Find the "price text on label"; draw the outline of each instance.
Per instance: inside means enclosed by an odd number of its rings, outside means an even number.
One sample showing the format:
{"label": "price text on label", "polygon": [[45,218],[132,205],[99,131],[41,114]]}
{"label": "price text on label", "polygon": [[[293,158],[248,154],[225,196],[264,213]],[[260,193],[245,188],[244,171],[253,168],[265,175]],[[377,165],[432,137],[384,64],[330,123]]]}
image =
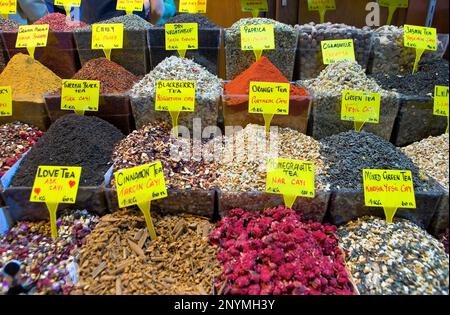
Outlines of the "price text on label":
{"label": "price text on label", "polygon": [[308,10],[311,11],[316,11],[322,9],[330,10],[334,10],[336,9],[336,5],[335,0],[308,0]]}
{"label": "price text on label", "polygon": [[428,50],[437,51],[437,33],[436,28],[432,28],[410,25],[404,25],[404,46],[412,48]]}
{"label": "price text on label", "polygon": [[371,207],[398,208],[416,208],[414,189],[411,171],[405,170],[386,170],[364,169],[363,172],[363,180],[365,200],[365,205]]}
{"label": "price text on label", "polygon": [[92,27],[92,49],[119,49],[123,48],[123,38],[124,24],[94,24]]}
{"label": "price text on label", "polygon": [[77,194],[80,177],[82,169],[81,167],[53,166],[39,166],[36,175],[30,199],[31,202],[62,203],[66,203],[71,204],[75,203]]}
{"label": "price text on label", "polygon": [[267,0],[241,0],[241,8],[243,12],[254,12],[252,11],[257,10],[260,12],[268,12],[268,4]]}
{"label": "price text on label", "polygon": [[409,4],[409,0],[378,0],[379,5],[383,7],[391,7],[404,8],[408,8]]}
{"label": "price text on label", "polygon": [[12,96],[11,87],[9,86],[0,86],[0,117],[3,116],[12,116]]}
{"label": "price text on label", "polygon": [[165,32],[166,50],[194,50],[198,49],[198,23],[181,23],[179,24],[165,24]]}
{"label": "price text on label", "polygon": [[98,111],[100,85],[100,81],[92,80],[63,80],[62,83],[61,106],[62,111],[63,110],[90,111]]}
{"label": "price text on label", "polygon": [[290,83],[255,82],[250,82],[249,99],[249,113],[258,114],[266,114],[289,115]]}
{"label": "price text on label", "polygon": [[0,0],[0,14],[5,15],[12,14],[16,14],[17,10],[17,0]]}
{"label": "price text on label", "polygon": [[47,44],[49,25],[45,24],[46,25],[24,25],[19,27],[19,29],[16,44],[16,48],[39,47],[45,47]]}
{"label": "price text on label", "polygon": [[66,7],[80,7],[81,5],[81,0],[55,0],[54,3],[56,5]]}
{"label": "price text on label", "polygon": [[159,80],[157,83],[156,92],[155,109],[158,111],[188,112],[193,112],[195,109],[195,105],[196,85],[195,81],[181,81]]}
{"label": "price text on label", "polygon": [[116,9],[117,10],[125,11],[127,12],[131,12],[135,11],[139,12],[143,10],[143,6],[144,0],[117,0]]}
{"label": "price text on label", "polygon": [[322,41],[321,44],[323,59],[323,63],[326,65],[334,63],[338,61],[345,60],[355,61],[354,43],[352,39],[345,39],[343,40],[332,40]]}
{"label": "price text on label", "polygon": [[179,11],[185,13],[206,13],[207,5],[207,0],[180,0],[179,7]]}
{"label": "price text on label", "polygon": [[315,167],[313,162],[284,159],[269,159],[267,165],[266,192],[270,193],[286,195],[287,196],[297,196],[313,198],[315,197]]}
{"label": "price text on label", "polygon": [[447,86],[435,86],[434,99],[434,115],[441,116],[449,116],[449,87]]}
{"label": "price text on label", "polygon": [[381,97],[380,93],[371,93],[359,91],[344,90],[342,94],[341,120],[347,121],[351,121],[373,123],[379,123]]}
{"label": "price text on label", "polygon": [[246,50],[270,50],[275,49],[274,25],[244,25],[240,27],[241,33],[241,49],[245,51]]}
{"label": "price text on label", "polygon": [[122,208],[144,203],[150,200],[161,199],[167,197],[167,193],[162,165],[160,161],[157,162],[119,171],[114,173],[115,183],[118,197],[119,207]]}

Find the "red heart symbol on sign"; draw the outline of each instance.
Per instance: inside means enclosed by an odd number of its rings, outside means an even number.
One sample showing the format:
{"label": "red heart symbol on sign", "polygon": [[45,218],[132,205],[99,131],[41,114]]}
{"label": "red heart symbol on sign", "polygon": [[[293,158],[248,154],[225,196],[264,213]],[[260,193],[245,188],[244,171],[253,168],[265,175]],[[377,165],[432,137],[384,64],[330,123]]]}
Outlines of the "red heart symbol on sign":
{"label": "red heart symbol on sign", "polygon": [[41,191],[41,189],[39,188],[35,188],[34,191],[37,195],[39,195]]}
{"label": "red heart symbol on sign", "polygon": [[69,181],[69,185],[71,189],[73,186],[75,186],[76,182],[75,184],[75,181]]}

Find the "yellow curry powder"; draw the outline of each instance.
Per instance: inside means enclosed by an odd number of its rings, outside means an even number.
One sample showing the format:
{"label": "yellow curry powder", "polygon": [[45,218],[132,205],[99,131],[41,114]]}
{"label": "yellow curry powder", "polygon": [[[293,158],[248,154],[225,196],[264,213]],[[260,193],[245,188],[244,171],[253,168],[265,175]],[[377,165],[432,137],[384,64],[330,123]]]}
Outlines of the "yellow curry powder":
{"label": "yellow curry powder", "polygon": [[9,62],[2,73],[0,75],[0,86],[11,86],[12,90],[12,96],[14,101],[22,101],[40,103],[44,103],[44,94],[61,87],[62,81],[59,77],[46,67],[39,62],[27,55],[19,53],[15,55]]}

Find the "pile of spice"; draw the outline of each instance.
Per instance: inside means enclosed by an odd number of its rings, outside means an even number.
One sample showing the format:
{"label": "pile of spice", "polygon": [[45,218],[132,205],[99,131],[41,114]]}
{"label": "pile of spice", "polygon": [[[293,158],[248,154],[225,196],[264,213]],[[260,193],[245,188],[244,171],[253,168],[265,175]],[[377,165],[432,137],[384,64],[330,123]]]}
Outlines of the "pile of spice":
{"label": "pile of spice", "polygon": [[320,143],[312,138],[289,128],[272,128],[269,137],[266,137],[265,127],[257,125],[248,125],[245,129],[237,131],[230,135],[226,135],[223,139],[214,138],[209,145],[212,146],[215,142],[220,141],[223,146],[222,158],[214,163],[217,175],[216,186],[221,189],[227,191],[265,191],[266,177],[266,168],[268,158],[286,158],[307,161],[311,161],[315,163],[316,181],[316,189],[327,190],[328,188],[325,181],[325,177],[327,173],[327,167],[322,158],[320,152]]}
{"label": "pile of spice", "polygon": [[239,209],[232,210],[230,214],[217,224],[217,229],[211,233],[210,239],[213,244],[219,247],[217,257],[222,266],[222,272],[215,283],[220,294],[247,295],[350,295],[354,293],[353,286],[345,266],[343,252],[338,246],[338,240],[335,226],[318,223],[308,223],[302,222],[301,217],[292,210],[280,207],[272,209],[267,209],[262,212],[249,212]]}
{"label": "pile of spice", "polygon": [[180,58],[175,56],[171,56],[163,61],[157,66],[153,70],[134,86],[131,92],[133,112],[135,117],[136,125],[139,128],[149,123],[165,120],[170,122],[170,117],[168,112],[155,111],[156,86],[157,80],[191,80],[196,82],[196,87],[195,112],[191,113],[182,113],[179,118],[179,124],[187,127],[192,130],[193,118],[201,118],[201,122],[203,126],[215,126],[217,122],[220,97],[223,91],[222,80],[191,60],[186,58]]}
{"label": "pile of spice", "polygon": [[182,13],[174,16],[166,20],[165,24],[191,23],[197,23],[199,29],[216,29],[220,28],[220,27],[203,15],[199,14]]}
{"label": "pile of spice", "polygon": [[[51,236],[49,222],[20,222],[3,236],[0,239],[0,268],[10,260],[17,260],[22,264],[21,275],[25,284],[35,283],[35,289],[29,293],[34,294],[69,294],[74,287],[73,278],[69,270],[75,265],[79,249],[86,243],[86,237],[94,228],[98,221],[97,217],[84,211],[72,211],[61,216],[57,219],[58,233],[58,238],[54,240]],[[4,274],[0,272],[0,294],[4,294],[9,290],[9,285]]]}
{"label": "pile of spice", "polygon": [[428,191],[437,188],[435,183],[427,179],[420,175],[418,167],[405,155],[392,144],[373,134],[365,132],[348,131],[350,132],[341,133],[321,140],[321,147],[320,152],[324,162],[328,164],[327,182],[330,183],[332,189],[349,189],[362,190],[363,186],[362,169],[384,169],[407,170],[412,171],[414,187],[416,191]]}
{"label": "pile of spice", "polygon": [[157,236],[157,240],[151,241],[147,231],[145,221],[141,213],[128,210],[123,210],[102,217],[94,232],[87,238],[87,244],[82,248],[80,258],[80,280],[77,289],[72,294],[106,294],[127,295],[134,294],[175,295],[179,294],[200,295],[212,294],[214,277],[220,273],[220,267],[215,257],[216,250],[209,242],[208,237],[211,226],[208,220],[200,217],[187,215],[167,216],[160,216],[152,213]]}
{"label": "pile of spice", "polygon": [[406,220],[397,220],[393,223],[388,223],[382,219],[370,217],[365,217],[338,228],[338,234],[340,238],[339,243],[347,253],[346,257],[347,265],[351,272],[360,293],[370,295],[424,295],[449,294],[449,256],[445,252],[442,244],[418,226]]}
{"label": "pile of spice", "polygon": [[[0,17],[0,32],[15,32],[17,31],[20,24],[19,24],[13,20],[7,19]],[[9,58],[3,42],[3,39],[0,35],[0,72],[3,70]]]}
{"label": "pile of spice", "polygon": [[[114,162],[114,171],[116,171],[150,163],[157,161],[161,161],[164,172],[165,182],[168,189],[203,190],[214,189],[213,185],[216,175],[211,165],[206,164],[202,158],[202,143],[195,143],[191,140],[186,138],[180,138],[176,139],[171,136],[171,126],[167,123],[163,122],[147,125],[138,130],[134,131],[117,145],[112,155],[112,159]],[[192,150],[197,150],[198,156],[190,156]],[[183,155],[179,150],[184,150],[189,154],[188,156]]]}
{"label": "pile of spice", "polygon": [[322,61],[321,42],[325,40],[337,40],[352,39],[355,53],[355,59],[361,66],[365,70],[368,64],[372,45],[372,32],[370,27],[358,28],[344,24],[334,24],[329,22],[321,24],[311,23],[301,25],[296,25],[295,27],[299,34],[298,49],[300,53],[297,54],[296,67],[296,73],[300,79],[311,79],[316,77],[325,67]]}
{"label": "pile of spice", "polygon": [[34,23],[32,23],[36,25],[47,24],[49,25],[49,30],[53,32],[70,32],[78,28],[86,26],[87,24],[81,21],[76,20],[66,15],[59,13],[52,13],[47,15],[46,15],[38,20]]}
{"label": "pile of spice", "polygon": [[271,50],[265,50],[263,53],[282,73],[285,78],[292,80],[293,76],[298,35],[297,31],[290,25],[284,24],[271,19],[263,18],[242,18],[225,31],[225,45],[226,67],[226,76],[227,80],[231,80],[235,78],[241,73],[251,66],[255,62],[255,57],[253,51],[241,51],[241,32],[240,27],[247,25],[259,25],[270,24],[274,25],[275,45],[275,49]]}
{"label": "pile of spice", "polygon": [[[114,17],[113,18],[97,22],[97,24],[124,24],[124,31],[140,31],[149,29],[153,25],[139,16],[134,14],[129,15],[125,15]],[[87,25],[83,27],[73,31],[77,32],[92,32],[92,25]]]}
{"label": "pile of spice", "polygon": [[62,81],[58,76],[39,62],[27,55],[20,53],[13,56],[3,71],[0,75],[0,86],[11,86],[14,101],[22,101],[38,103],[44,103],[43,95],[51,91],[61,87]]}
{"label": "pile of spice", "polygon": [[359,64],[349,61],[339,61],[326,67],[317,78],[310,80],[298,81],[298,83],[306,87],[310,92],[314,94],[313,105],[313,138],[320,139],[345,131],[354,129],[354,123],[341,120],[342,91],[347,90],[364,91],[374,93],[381,93],[380,115],[379,124],[365,124],[363,128],[367,131],[377,134],[387,140],[390,139],[393,127],[399,106],[399,101],[397,93],[384,90],[372,79],[366,76],[365,70]]}
{"label": "pile of spice", "polygon": [[423,175],[427,175],[430,176],[439,182],[444,188],[449,189],[449,134],[444,134],[438,137],[430,137],[419,142],[410,145],[400,150],[422,171]]}
{"label": "pile of spice", "polygon": [[43,134],[43,132],[34,127],[28,125],[20,122],[16,122],[5,124],[0,126],[0,178],[23,156],[21,155],[34,145]]}
{"label": "pile of spice", "polygon": [[449,251],[449,229],[447,228],[445,232],[441,234],[441,236],[439,238],[442,243],[443,243],[445,250],[448,255]]}
{"label": "pile of spice", "polygon": [[79,116],[75,114],[69,114],[57,120],[26,155],[13,179],[12,186],[19,186],[32,187],[37,169],[41,165],[78,166],[82,167],[80,186],[98,186],[103,182],[105,173],[111,165],[110,158],[115,145],[119,141],[123,138],[123,134],[113,126],[105,121],[99,118],[91,116]]}

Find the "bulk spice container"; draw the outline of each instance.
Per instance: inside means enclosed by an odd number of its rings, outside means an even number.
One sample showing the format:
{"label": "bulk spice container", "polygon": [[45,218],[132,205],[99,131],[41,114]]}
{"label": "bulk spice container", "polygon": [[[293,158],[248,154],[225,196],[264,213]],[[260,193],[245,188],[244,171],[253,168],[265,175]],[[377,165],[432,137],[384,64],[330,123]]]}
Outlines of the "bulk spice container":
{"label": "bulk spice container", "polygon": [[252,65],[255,61],[255,55],[253,51],[245,51],[241,50],[241,38],[240,27],[244,25],[257,25],[274,24],[275,45],[275,49],[271,50],[264,50],[262,54],[266,57],[280,70],[284,77],[291,81],[293,78],[295,55],[297,47],[297,32],[292,26],[275,21],[271,19],[261,18],[244,18],[235,23],[229,28],[225,30],[225,47],[226,77],[227,80],[232,80]]}
{"label": "bulk spice container", "polygon": [[186,58],[181,58],[172,56],[162,61],[159,65],[133,87],[130,94],[133,113],[137,128],[140,128],[149,123],[162,120],[170,122],[171,118],[168,111],[155,111],[156,87],[158,80],[191,80],[196,82],[195,112],[181,112],[178,121],[179,126],[186,126],[192,133],[194,120],[196,118],[200,119],[202,128],[209,126],[216,126],[219,115],[219,111],[220,97],[223,91],[221,79],[207,71],[205,68]]}
{"label": "bulk spice container", "polygon": [[[157,161],[161,161],[163,167],[165,181],[168,192],[168,197],[152,201],[151,208],[173,212],[181,212],[213,218],[215,203],[215,192],[213,182],[216,173],[202,157],[203,148],[200,142],[193,143],[192,139],[182,138],[172,138],[171,125],[165,122],[147,124],[133,132],[117,145],[112,155],[113,167],[109,169],[105,177],[105,192],[110,211],[118,210],[118,202],[114,176],[116,171],[150,163]],[[185,150],[179,153],[178,149]]]}
{"label": "bulk spice container", "polygon": [[[203,66],[210,72],[216,75],[219,73],[219,57],[222,38],[222,29],[201,14],[179,14],[167,20],[165,24],[192,23],[198,23],[198,50],[187,50],[185,57],[192,60],[198,64]],[[165,25],[161,26],[154,26],[147,31],[147,37],[150,54],[150,68],[153,69],[166,58],[172,56],[179,56],[177,51],[166,50],[165,35]]]}
{"label": "bulk spice container", "polygon": [[[67,78],[73,76],[79,68],[79,59],[72,31],[77,28],[85,26],[86,23],[71,19],[65,15],[58,13],[54,13],[45,16],[34,23],[35,25],[42,24],[49,24],[49,33],[46,47],[38,47],[35,51],[35,59],[39,61],[62,78]],[[17,32],[3,32],[2,36],[10,58],[19,53],[27,53],[27,49],[15,49],[17,36]]]}
{"label": "bulk spice container", "polygon": [[312,23],[301,25],[296,25],[295,28],[298,33],[298,47],[295,67],[294,78],[298,78],[302,80],[316,78],[325,67],[322,55],[321,42],[325,40],[335,40],[352,39],[353,41],[356,60],[363,70],[366,71],[369,61],[370,54],[372,47],[372,38],[373,34],[369,27],[365,27],[361,29],[343,24],[334,24],[330,23],[318,24]]}
{"label": "bulk spice container", "polygon": [[[13,20],[7,19],[2,18],[4,17],[0,17],[0,31],[1,33],[6,32],[17,32],[18,29],[20,24],[19,24]],[[9,57],[3,41],[3,36],[0,36],[0,73],[1,73],[9,60]]]}
{"label": "bulk spice container", "polygon": [[271,158],[284,158],[315,162],[316,184],[317,189],[315,198],[298,198],[292,207],[305,219],[320,222],[324,219],[330,195],[326,184],[323,180],[326,173],[326,166],[321,159],[319,143],[310,137],[288,128],[272,129],[270,136],[266,138],[265,126],[249,125],[244,129],[239,128],[233,134],[227,134],[222,138],[216,138],[208,143],[209,152],[220,152],[210,158],[214,157],[215,185],[219,190],[219,214],[223,216],[228,215],[229,211],[236,208],[241,208],[247,211],[256,211],[266,208],[275,207],[283,203],[283,195],[265,193],[267,159]]}
{"label": "bulk spice container", "polygon": [[[138,16],[133,14],[116,17],[103,21],[98,22],[97,24],[124,24],[123,43],[123,49],[113,49],[111,53],[111,60],[120,65],[135,75],[140,76],[147,74],[149,70],[149,55],[147,47],[146,32],[152,25]],[[90,60],[106,56],[102,50],[91,50],[92,38],[92,30],[93,24],[73,31],[82,66]]]}
{"label": "bulk spice container", "polygon": [[19,121],[35,126],[41,130],[45,131],[50,126],[50,120],[45,107],[43,95],[48,92],[61,87],[61,79],[50,70],[37,61],[27,55],[19,53],[13,56],[4,70],[0,75],[0,86],[11,86],[12,90],[12,98],[13,102],[12,106],[13,116],[8,116],[0,117],[0,124]]}
{"label": "bulk spice container", "polygon": [[423,139],[429,136],[436,136],[445,132],[447,125],[447,117],[433,115],[434,100],[433,100],[435,85],[449,86],[449,66],[448,61],[442,59],[440,60],[427,61],[419,63],[419,71],[413,74],[409,72],[401,74],[389,74],[381,73],[373,74],[373,77],[383,89],[390,90],[400,93],[401,101],[398,115],[392,135],[391,142],[398,146],[404,146]]}
{"label": "bulk spice container", "polygon": [[381,93],[380,115],[378,124],[365,123],[362,130],[374,133],[387,140],[390,140],[399,106],[399,99],[397,93],[382,89],[373,79],[367,77],[363,68],[356,63],[349,61],[340,61],[327,66],[316,79],[300,81],[297,83],[304,86],[313,94],[312,117],[312,125],[310,128],[310,132],[315,139],[321,139],[345,131],[354,129],[354,122],[341,120],[342,91],[347,90],[352,90],[376,93]]}
{"label": "bulk spice container", "polygon": [[[96,80],[100,81],[100,94],[98,111],[86,111],[84,115],[89,115],[96,116],[107,121],[119,129],[125,134],[129,134],[135,127],[128,92],[138,80],[138,78],[119,65],[104,58],[99,58],[90,60],[71,78],[77,80]],[[46,105],[51,121],[54,122],[62,116],[72,113],[72,111],[61,109],[61,88],[46,95],[45,94]]]}
{"label": "bulk spice container", "polygon": [[[249,92],[250,82],[269,82],[290,83],[275,66],[265,56],[261,58],[233,80],[225,84],[224,89],[224,94],[222,97],[222,107],[225,126],[240,126],[244,127],[250,124],[255,124],[264,125],[264,119],[262,114],[249,114]],[[308,91],[291,83],[289,109],[289,115],[275,115],[270,125],[291,128],[306,134],[310,110],[311,98]]]}
{"label": "bulk spice container", "polygon": [[368,215],[384,216],[383,208],[365,206],[363,187],[363,169],[381,169],[408,170],[412,172],[415,191],[416,209],[407,209],[399,208],[395,217],[406,219],[413,222],[423,228],[428,228],[435,214],[445,190],[434,180],[423,177],[412,161],[393,145],[372,133],[350,131],[326,138],[321,140],[321,155],[324,162],[329,166],[326,178],[332,191],[329,208],[329,218],[333,224],[341,225],[356,218]]}
{"label": "bulk spice container", "polygon": [[37,170],[39,165],[70,166],[82,166],[82,171],[76,203],[63,205],[67,208],[72,209],[83,208],[102,214],[108,210],[102,187],[104,176],[111,164],[110,157],[116,143],[123,138],[123,134],[112,125],[96,117],[88,117],[71,114],[58,119],[47,132],[26,155],[13,166],[2,178],[2,184],[4,188],[3,195],[9,214],[15,221],[22,220],[44,220],[48,218],[48,211],[45,203],[29,202],[30,195]]}

